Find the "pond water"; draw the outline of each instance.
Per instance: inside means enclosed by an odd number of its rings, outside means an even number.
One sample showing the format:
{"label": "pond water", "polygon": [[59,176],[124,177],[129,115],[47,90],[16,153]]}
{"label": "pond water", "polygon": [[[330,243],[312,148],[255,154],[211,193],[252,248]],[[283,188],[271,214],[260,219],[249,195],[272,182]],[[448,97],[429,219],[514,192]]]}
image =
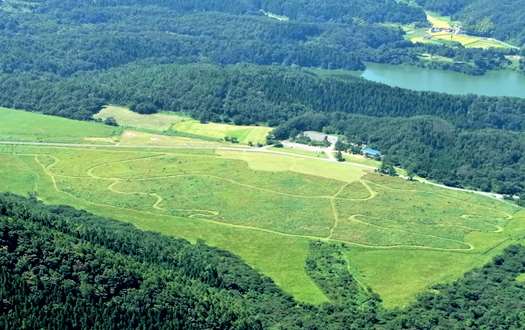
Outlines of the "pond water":
{"label": "pond water", "polygon": [[473,76],[455,72],[440,70],[421,68],[413,66],[403,65],[396,65],[369,63],[366,70],[362,73],[362,77],[368,80],[383,83],[389,85],[413,90],[442,92],[452,94],[475,94],[491,96],[509,96],[525,98],[525,74],[509,70],[491,71],[481,76]]}

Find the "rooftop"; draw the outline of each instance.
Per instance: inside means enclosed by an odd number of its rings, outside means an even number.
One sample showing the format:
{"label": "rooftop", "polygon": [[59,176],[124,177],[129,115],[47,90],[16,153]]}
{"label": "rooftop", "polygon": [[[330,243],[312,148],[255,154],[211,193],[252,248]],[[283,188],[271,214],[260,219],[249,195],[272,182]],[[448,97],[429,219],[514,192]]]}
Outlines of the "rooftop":
{"label": "rooftop", "polygon": [[304,135],[308,137],[313,141],[316,141],[321,142],[325,140],[326,140],[332,144],[334,144],[338,141],[338,137],[334,135],[330,135],[319,132],[313,131],[306,131],[305,130]]}
{"label": "rooftop", "polygon": [[377,156],[381,156],[381,152],[375,149],[370,148],[366,147],[367,148],[362,149],[362,153],[368,155]]}

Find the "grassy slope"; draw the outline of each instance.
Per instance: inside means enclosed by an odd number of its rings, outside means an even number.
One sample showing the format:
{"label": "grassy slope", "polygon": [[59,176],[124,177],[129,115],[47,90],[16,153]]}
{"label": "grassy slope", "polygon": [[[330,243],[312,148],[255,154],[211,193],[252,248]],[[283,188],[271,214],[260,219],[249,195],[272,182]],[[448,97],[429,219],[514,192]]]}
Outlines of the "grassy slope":
{"label": "grassy slope", "polygon": [[111,138],[119,135],[122,129],[110,127],[99,123],[92,122],[72,121],[61,117],[49,116],[22,111],[0,108],[0,122],[1,126],[0,135],[0,140],[32,141],[51,142],[86,142],[85,137],[102,138]]}
{"label": "grassy slope", "polygon": [[248,142],[257,143],[264,143],[267,135],[271,130],[269,127],[257,126],[243,126],[213,123],[203,124],[193,119],[178,114],[168,113],[164,113],[148,115],[143,115],[135,113],[124,107],[112,106],[107,106],[99,113],[94,117],[103,119],[110,117],[114,117],[121,126],[148,130],[160,132],[170,131],[186,133],[216,139],[222,139],[227,136],[232,137],[236,137],[240,143],[247,144]]}
{"label": "grassy slope", "polygon": [[[368,174],[357,165],[329,163],[321,160],[234,151],[177,150],[169,153],[144,149],[126,150],[71,149],[42,147],[0,147],[0,190],[24,194],[34,191],[47,202],[73,205],[103,215],[132,223],[141,228],[193,240],[202,239],[212,245],[229,250],[239,255],[251,265],[272,278],[285,290],[304,302],[320,303],[328,299],[305,273],[304,266],[310,237],[322,239],[330,238],[347,242],[351,272],[364,284],[379,292],[388,307],[403,305],[429,285],[458,278],[467,270],[483,264],[505,246],[523,238],[525,231],[525,212],[515,213],[517,208],[477,196]],[[392,245],[411,245],[403,248],[392,248]],[[340,222],[334,228],[332,221],[337,218]],[[466,250],[470,243],[474,250]],[[0,121],[0,132],[4,125]]]}

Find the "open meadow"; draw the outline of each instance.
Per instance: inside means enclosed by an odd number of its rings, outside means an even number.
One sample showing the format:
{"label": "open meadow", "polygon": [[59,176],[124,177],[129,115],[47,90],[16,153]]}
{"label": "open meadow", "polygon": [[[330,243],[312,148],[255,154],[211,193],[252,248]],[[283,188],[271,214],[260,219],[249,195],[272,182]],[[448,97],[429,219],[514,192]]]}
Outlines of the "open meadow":
{"label": "open meadow", "polygon": [[242,144],[246,144],[251,143],[255,144],[260,143],[265,143],[266,137],[271,129],[263,126],[245,126],[215,123],[208,123],[204,124],[189,117],[174,113],[160,113],[148,115],[143,115],[130,111],[128,108],[116,106],[105,106],[94,118],[105,119],[112,116],[117,122],[121,126],[129,128],[139,129],[162,133],[185,134],[190,137],[214,139],[215,140],[222,140],[226,137],[234,137]]}
{"label": "open meadow", "polygon": [[[125,131],[143,137],[134,144],[134,140],[125,139],[113,128],[97,124],[69,121],[70,125],[87,125],[95,128],[88,132],[90,138],[114,138],[127,144],[79,146],[70,144],[40,145],[16,144],[16,136],[26,142],[32,134],[29,127],[7,127],[4,121],[0,121],[0,137],[9,129],[10,142],[4,140],[0,145],[0,190],[25,195],[32,193],[49,204],[66,204],[104,216],[131,223],[140,228],[187,239],[193,242],[203,240],[209,244],[235,253],[260,272],[272,278],[280,287],[300,301],[315,304],[326,302],[328,297],[305,272],[305,261],[309,254],[309,244],[313,239],[343,245],[351,274],[361,283],[379,294],[387,307],[404,306],[431,285],[457,279],[470,269],[483,265],[509,245],[525,238],[525,212],[514,205],[474,194],[445,189],[422,183],[377,175],[369,164],[350,161],[342,164],[319,158],[246,148],[233,149],[220,144],[210,146],[208,141],[175,138],[158,143],[143,132]],[[58,140],[73,141],[80,139],[78,130],[54,130],[50,124],[38,126],[40,136],[58,135]],[[14,112],[10,116],[31,116],[34,122],[56,119],[28,113]],[[145,138],[152,147],[143,145]]]}

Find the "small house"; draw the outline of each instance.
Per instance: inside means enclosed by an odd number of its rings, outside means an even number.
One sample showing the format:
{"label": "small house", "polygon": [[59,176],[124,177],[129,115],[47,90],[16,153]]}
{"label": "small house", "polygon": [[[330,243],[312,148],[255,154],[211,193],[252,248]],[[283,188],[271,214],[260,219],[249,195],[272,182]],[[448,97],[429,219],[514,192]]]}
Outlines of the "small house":
{"label": "small house", "polygon": [[380,159],[381,157],[382,156],[380,151],[367,147],[365,148],[363,148],[361,152],[366,157],[377,159]]}

